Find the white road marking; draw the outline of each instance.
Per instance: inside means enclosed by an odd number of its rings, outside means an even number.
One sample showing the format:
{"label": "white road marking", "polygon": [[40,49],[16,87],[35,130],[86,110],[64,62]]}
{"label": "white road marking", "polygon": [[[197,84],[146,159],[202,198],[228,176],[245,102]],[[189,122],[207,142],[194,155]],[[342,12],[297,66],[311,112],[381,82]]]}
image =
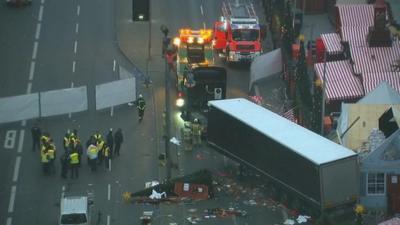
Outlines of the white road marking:
{"label": "white road marking", "polygon": [[44,4],[45,0],[41,0],[41,4]]}
{"label": "white road marking", "polygon": [[113,161],[109,160],[109,171],[111,171],[112,162]]}
{"label": "white road marking", "polygon": [[206,25],[204,21],[203,24],[203,29],[206,29]]}
{"label": "white road marking", "polygon": [[62,189],[61,198],[63,198],[65,194],[65,190],[66,190],[65,186],[63,184]]}
{"label": "white road marking", "polygon": [[38,21],[42,21],[43,11],[44,7],[45,6],[41,5],[39,11]]}
{"label": "white road marking", "polygon": [[21,156],[17,156],[15,165],[13,175],[13,182],[17,182],[19,173],[20,166],[21,160]]}
{"label": "white road marking", "polygon": [[31,93],[32,85],[32,84],[30,81],[28,84],[26,93],[29,94]]}
{"label": "white road marking", "polygon": [[17,152],[20,153],[21,153],[23,149],[23,145],[24,139],[25,131],[23,128],[21,131],[20,129],[20,133],[19,140],[18,148]]}
{"label": "white road marking", "polygon": [[34,76],[35,66],[35,61],[31,61],[29,72],[29,80],[32,81]]}
{"label": "white road marking", "polygon": [[22,120],[21,125],[21,126],[25,127],[26,125],[26,120]]}
{"label": "white road marking", "polygon": [[76,55],[77,49],[77,41],[75,41],[74,44],[74,52]]}
{"label": "white road marking", "polygon": [[73,74],[75,71],[76,62],[74,61],[73,60],[72,69]]}
{"label": "white road marking", "polygon": [[113,117],[114,111],[114,107],[112,106],[111,105],[110,116]]}
{"label": "white road marking", "polygon": [[80,5],[78,5],[77,8],[77,14],[79,17],[80,13]]}
{"label": "white road marking", "polygon": [[15,145],[15,143],[17,132],[16,130],[8,130],[6,133],[4,143],[4,148],[7,149],[13,149]]}
{"label": "white road marking", "polygon": [[107,199],[110,200],[111,194],[111,186],[112,185],[108,184],[108,190]]}
{"label": "white road marking", "polygon": [[201,4],[200,6],[200,10],[202,15],[204,15],[203,8]]}
{"label": "white road marking", "polygon": [[35,60],[37,55],[38,46],[38,42],[36,41],[35,40],[33,48],[32,59]]}
{"label": "white road marking", "polygon": [[79,23],[76,23],[75,29],[75,33],[78,33],[79,31]]}
{"label": "white road marking", "polygon": [[116,60],[114,58],[113,65],[113,71],[115,71],[116,67]]}
{"label": "white road marking", "polygon": [[110,215],[107,215],[107,225],[110,225]]}
{"label": "white road marking", "polygon": [[[71,83],[71,88],[75,87],[74,86],[74,83],[72,81]],[[70,119],[72,117],[72,113],[70,111],[69,116]]]}
{"label": "white road marking", "polygon": [[11,188],[10,200],[9,202],[8,213],[12,213],[14,209],[15,198],[16,194],[16,187],[14,184]]}
{"label": "white road marking", "polygon": [[38,40],[40,36],[41,28],[41,23],[37,23],[36,31],[35,35],[35,39]]}
{"label": "white road marking", "polygon": [[10,217],[8,217],[6,223],[6,225],[11,225],[12,223],[12,218]]}

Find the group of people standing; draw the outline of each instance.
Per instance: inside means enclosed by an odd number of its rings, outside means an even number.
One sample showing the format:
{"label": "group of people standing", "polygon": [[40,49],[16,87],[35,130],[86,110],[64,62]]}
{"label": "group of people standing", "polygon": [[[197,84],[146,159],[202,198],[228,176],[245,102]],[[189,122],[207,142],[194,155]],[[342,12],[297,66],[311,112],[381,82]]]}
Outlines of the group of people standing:
{"label": "group of people standing", "polygon": [[[96,171],[98,165],[104,163],[105,169],[109,169],[110,164],[110,160],[114,155],[119,157],[121,145],[124,140],[122,130],[118,129],[113,135],[113,130],[110,128],[105,138],[105,140],[98,130],[92,135],[91,135],[86,143],[86,153],[91,171]],[[60,156],[61,172],[61,178],[67,178],[68,171],[70,171],[70,178],[75,179],[79,177],[79,169],[81,166],[82,157],[84,150],[80,139],[78,135],[78,132],[75,128],[72,132],[68,130],[65,135],[62,142],[64,153]],[[32,127],[31,131],[33,142],[32,151],[40,150],[40,160],[42,165],[43,173],[47,175],[55,174],[56,145],[54,144],[53,139],[48,132],[42,132],[39,126],[36,124]]]}

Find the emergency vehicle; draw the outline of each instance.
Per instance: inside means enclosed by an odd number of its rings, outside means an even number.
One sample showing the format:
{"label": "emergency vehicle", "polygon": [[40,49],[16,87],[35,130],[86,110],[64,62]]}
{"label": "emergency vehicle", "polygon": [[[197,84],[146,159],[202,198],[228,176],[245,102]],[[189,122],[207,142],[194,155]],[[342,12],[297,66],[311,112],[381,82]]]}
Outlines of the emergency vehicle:
{"label": "emergency vehicle", "polygon": [[237,0],[235,1],[227,0],[222,3],[222,16],[220,21],[215,22],[214,27],[214,48],[225,56],[227,62],[232,62],[251,61],[262,53],[260,25],[252,3],[246,0],[241,1]]}
{"label": "emergency vehicle", "polygon": [[179,37],[176,37],[173,41],[173,43],[176,47],[177,54],[176,61],[176,75],[177,81],[176,85],[177,87],[178,93],[182,92],[185,81],[184,79],[185,75],[190,68],[201,66],[209,66],[214,65],[214,60],[212,36],[212,29],[191,30],[193,29],[181,29],[179,32]]}

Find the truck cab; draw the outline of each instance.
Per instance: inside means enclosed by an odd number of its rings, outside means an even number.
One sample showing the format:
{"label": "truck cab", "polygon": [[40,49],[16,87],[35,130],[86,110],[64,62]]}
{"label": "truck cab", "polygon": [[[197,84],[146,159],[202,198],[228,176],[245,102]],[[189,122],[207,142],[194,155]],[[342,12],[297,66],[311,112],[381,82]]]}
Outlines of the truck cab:
{"label": "truck cab", "polygon": [[90,225],[91,217],[91,207],[93,203],[87,196],[70,196],[66,197],[64,195],[61,199],[59,225]]}

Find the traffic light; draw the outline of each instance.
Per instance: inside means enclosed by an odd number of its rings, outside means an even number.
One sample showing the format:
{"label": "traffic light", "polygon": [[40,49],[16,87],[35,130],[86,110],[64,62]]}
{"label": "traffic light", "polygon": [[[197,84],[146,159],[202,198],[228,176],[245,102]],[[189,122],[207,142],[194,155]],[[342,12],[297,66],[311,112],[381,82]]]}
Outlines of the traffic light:
{"label": "traffic light", "polygon": [[149,21],[150,17],[150,0],[132,0],[132,20],[135,21]]}

